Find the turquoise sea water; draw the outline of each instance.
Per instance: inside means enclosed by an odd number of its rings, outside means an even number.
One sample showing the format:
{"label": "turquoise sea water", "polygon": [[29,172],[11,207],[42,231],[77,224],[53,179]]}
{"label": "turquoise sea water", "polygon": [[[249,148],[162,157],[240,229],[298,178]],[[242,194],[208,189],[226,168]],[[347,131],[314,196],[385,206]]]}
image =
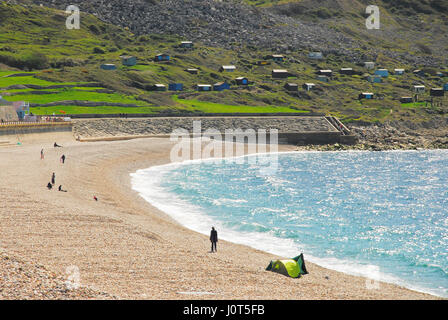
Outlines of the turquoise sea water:
{"label": "turquoise sea water", "polygon": [[[427,151],[357,152],[313,152],[279,153],[277,171],[268,175],[261,173],[259,165],[254,161],[264,159],[270,155],[251,156],[240,159],[239,163],[232,161],[197,161],[155,167],[139,171],[132,175],[133,188],[154,205],[169,214],[182,224],[196,231],[208,234],[212,225],[218,229],[220,238],[244,244],[276,254],[292,257],[303,251],[306,259],[335,270],[398,284],[421,291],[448,297],[448,151]],[[204,244],[204,250],[208,249],[208,244]]]}

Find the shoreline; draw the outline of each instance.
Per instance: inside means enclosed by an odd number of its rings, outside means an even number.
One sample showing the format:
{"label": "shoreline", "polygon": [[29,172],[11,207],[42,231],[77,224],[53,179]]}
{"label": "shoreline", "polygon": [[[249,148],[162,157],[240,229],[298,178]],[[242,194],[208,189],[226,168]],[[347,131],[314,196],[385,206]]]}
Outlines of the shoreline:
{"label": "shoreline", "polygon": [[[173,213],[169,213],[169,209],[164,209],[162,205],[153,199],[148,199],[139,191],[138,182],[135,181],[137,177],[146,171],[155,171],[156,175],[159,168],[161,169],[170,168],[174,170],[182,166],[187,166],[191,164],[203,162],[209,162],[217,160],[226,161],[227,158],[210,158],[187,160],[176,163],[168,163],[137,170],[136,172],[130,174],[132,189],[153,206],[173,218],[176,222],[189,229],[207,236],[207,231],[202,231],[200,227],[196,224],[190,226],[183,221]],[[305,260],[333,271],[341,272],[347,275],[365,277],[373,281],[378,281],[399,286],[418,292],[431,295],[443,299],[447,298],[432,292],[430,288],[423,288],[410,284],[394,275],[385,273],[381,275],[382,280],[370,278],[361,271],[356,271],[332,267],[328,262],[324,262],[328,258],[319,258],[311,256],[312,257]],[[252,244],[243,240],[242,235],[258,234],[258,232],[249,232],[237,231],[230,229],[226,229],[220,226],[219,230],[223,230],[236,237],[237,241],[229,239],[224,240],[234,243],[247,246],[255,250],[261,250],[277,256],[288,257],[287,247],[282,248],[287,250],[280,253],[281,249],[269,250],[258,248]],[[285,154],[293,154],[303,152],[371,152],[371,150],[354,149],[336,150],[320,150],[318,148],[314,149],[273,152],[278,155]],[[232,159],[239,158],[253,157],[270,153],[255,153],[232,157]],[[395,149],[391,150],[377,150],[380,151],[401,152],[420,151],[413,149]],[[205,214],[196,213],[198,219],[207,219],[211,220],[212,218]],[[352,265],[357,265],[357,261],[347,261],[335,258],[339,264],[347,262]],[[286,242],[290,239],[272,237],[272,240],[281,240]],[[448,149],[425,149],[426,151],[433,150],[438,150],[443,151]],[[294,256],[298,254],[291,251],[288,256]],[[151,187],[159,188],[158,184],[152,184]],[[259,241],[265,240],[266,234],[263,234],[264,238]],[[304,252],[305,258],[310,256]],[[170,195],[176,197],[172,192]],[[213,221],[209,221],[211,226]],[[390,280],[385,280],[386,277]]]}
{"label": "shoreline", "polygon": [[[75,141],[70,135],[48,134],[25,137],[23,147],[0,148],[0,156],[7,169],[0,174],[3,208],[0,217],[4,230],[1,237],[2,251],[40,263],[56,273],[64,274],[67,266],[75,264],[79,267],[83,284],[122,299],[367,299],[440,299],[439,297],[414,291],[388,283],[381,283],[381,290],[368,290],[365,286],[366,279],[323,268],[313,263],[307,263],[310,274],[300,279],[293,279],[263,271],[268,262],[277,256],[259,250],[225,241],[220,242],[219,254],[210,255],[208,237],[183,227],[166,214],[156,209],[131,189],[130,174],[137,170],[167,163],[172,143],[163,138],[110,142],[81,143]],[[70,192],[66,194],[43,190],[57,159],[59,150],[49,149],[54,140],[61,141],[68,156],[63,169],[59,166],[56,175]],[[36,157],[43,143],[47,145],[49,161],[41,162]],[[182,292],[212,292],[206,297],[182,294]],[[279,146],[279,150],[295,151],[295,146]],[[92,199],[92,193],[100,198],[97,204]],[[27,171],[19,170],[25,163],[29,165]],[[16,198],[23,199],[18,208]]]}

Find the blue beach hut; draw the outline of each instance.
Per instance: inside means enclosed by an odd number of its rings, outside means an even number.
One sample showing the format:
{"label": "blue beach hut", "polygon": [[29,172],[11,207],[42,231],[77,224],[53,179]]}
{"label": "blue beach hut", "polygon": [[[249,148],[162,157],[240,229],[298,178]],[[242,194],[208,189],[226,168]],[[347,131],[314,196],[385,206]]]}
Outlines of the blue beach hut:
{"label": "blue beach hut", "polygon": [[220,82],[215,84],[214,83],[213,90],[216,91],[221,91],[230,89],[230,85],[228,83],[224,82]]}
{"label": "blue beach hut", "polygon": [[106,70],[116,70],[117,68],[115,64],[102,64],[100,67],[101,69]]}
{"label": "blue beach hut", "polygon": [[443,86],[444,91],[448,91],[448,83],[444,84],[444,88]]}
{"label": "blue beach hut", "polygon": [[389,74],[387,69],[379,69],[375,71],[375,75],[378,75],[382,77],[388,77]]}
{"label": "blue beach hut", "polygon": [[169,85],[169,91],[182,91],[183,89],[183,84],[181,83],[172,83],[170,84]]}

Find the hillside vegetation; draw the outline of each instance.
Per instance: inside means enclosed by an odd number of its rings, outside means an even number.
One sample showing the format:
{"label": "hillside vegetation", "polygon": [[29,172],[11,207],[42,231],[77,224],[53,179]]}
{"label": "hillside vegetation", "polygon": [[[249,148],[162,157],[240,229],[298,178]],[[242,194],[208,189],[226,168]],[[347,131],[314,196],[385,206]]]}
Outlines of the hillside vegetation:
{"label": "hillside vegetation", "polygon": [[[102,21],[90,14],[82,13],[80,30],[68,30],[64,27],[67,15],[64,11],[31,5],[13,5],[2,2],[0,6],[0,62],[4,65],[0,77],[0,95],[11,101],[22,100],[31,101],[35,113],[124,113],[179,112],[323,112],[338,116],[347,121],[382,122],[386,120],[408,120],[419,122],[444,117],[445,109],[422,102],[404,105],[399,102],[400,96],[413,96],[412,85],[425,84],[428,88],[441,86],[447,81],[442,77],[436,75],[436,71],[447,71],[442,63],[437,64],[438,55],[427,51],[426,55],[417,55],[417,51],[406,50],[414,59],[407,59],[400,50],[400,42],[381,42],[382,47],[390,45],[391,56],[376,47],[375,37],[365,38],[354,29],[353,39],[361,38],[367,44],[356,48],[324,51],[325,60],[310,60],[307,55],[312,49],[308,47],[282,49],[251,45],[233,46],[212,46],[205,41],[195,41],[195,48],[191,50],[179,48],[179,42],[190,38],[167,33],[155,33],[147,34]],[[407,72],[401,76],[392,75],[379,84],[370,84],[361,75],[374,70],[366,70],[360,63],[365,60],[375,61],[377,68],[405,68]],[[232,85],[232,90],[199,93],[195,91],[195,84],[212,84],[225,80]],[[155,83],[183,83],[185,91],[179,93],[150,91]],[[316,72],[320,69],[332,69],[334,74],[329,83],[316,80]],[[132,55],[138,57],[138,65],[127,68],[121,64],[120,55]],[[271,69],[287,69],[291,76],[287,79],[272,79]],[[248,77],[251,84],[246,87],[237,87],[234,79],[239,76]],[[154,62],[153,57],[159,53],[169,53],[172,59],[167,62]],[[377,98],[373,100],[358,100],[359,92],[374,92]],[[237,66],[235,73],[222,73],[218,71],[220,66],[229,64]],[[342,75],[337,72],[342,67],[352,67],[356,72],[355,76]],[[286,82],[298,83],[299,92],[287,92],[284,87]],[[301,87],[305,82],[314,82],[317,86],[316,90],[305,92]],[[108,71],[99,69],[102,63],[115,63],[118,70]],[[275,62],[267,56],[281,52],[285,57],[285,62]],[[334,33],[345,37],[338,26],[338,19],[342,17],[332,19]],[[251,10],[278,10],[280,5],[289,5],[283,1],[263,9],[246,9]],[[426,77],[416,77],[411,71],[422,67],[426,73]],[[422,37],[419,51],[425,48],[433,51],[432,43],[425,43]],[[198,68],[200,73],[194,75],[186,72],[186,68]],[[431,62],[429,66],[414,63],[416,58]],[[74,101],[91,101],[93,106],[77,105]],[[264,66],[256,65],[259,60],[267,60],[269,64]],[[427,93],[420,97],[420,102],[429,99]],[[154,9],[160,2],[146,4]],[[439,14],[433,19],[442,19],[445,15]],[[352,26],[345,25],[346,34]],[[347,50],[352,56],[344,55]],[[33,72],[24,75],[24,71]],[[342,4],[347,1],[336,1]]]}

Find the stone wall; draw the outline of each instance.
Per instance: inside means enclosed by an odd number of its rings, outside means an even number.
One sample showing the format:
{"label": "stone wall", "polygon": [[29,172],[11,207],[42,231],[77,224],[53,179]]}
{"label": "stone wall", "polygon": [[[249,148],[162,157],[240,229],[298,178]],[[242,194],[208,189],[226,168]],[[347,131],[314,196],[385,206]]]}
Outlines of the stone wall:
{"label": "stone wall", "polygon": [[[73,120],[73,134],[81,139],[98,138],[145,136],[169,136],[174,130],[179,129],[186,131],[191,134],[199,130],[202,132],[211,129],[217,130],[224,135],[226,130],[232,130],[240,129],[245,131],[249,129],[257,130],[265,130],[268,132],[273,129],[277,129],[279,133],[279,140],[286,141],[293,144],[319,144],[336,143],[341,142],[341,133],[332,125],[328,121],[325,117],[299,117],[296,116],[292,117],[196,117],[128,119],[111,119]],[[197,129],[192,128],[196,120]]]}

